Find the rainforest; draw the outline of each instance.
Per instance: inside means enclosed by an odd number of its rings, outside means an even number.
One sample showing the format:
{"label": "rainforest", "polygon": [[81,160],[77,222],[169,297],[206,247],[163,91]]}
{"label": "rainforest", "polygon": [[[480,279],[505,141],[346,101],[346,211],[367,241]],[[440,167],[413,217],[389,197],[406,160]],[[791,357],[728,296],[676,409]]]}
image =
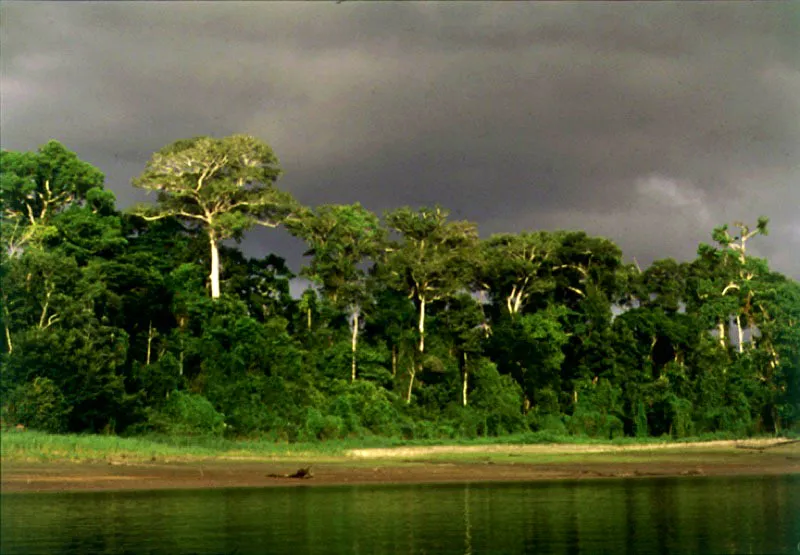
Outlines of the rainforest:
{"label": "rainforest", "polygon": [[[408,440],[474,438],[534,432],[593,438],[721,436],[797,433],[800,416],[800,284],[752,254],[768,233],[768,218],[759,217],[714,228],[691,261],[660,259],[645,268],[627,261],[613,241],[577,230],[534,230],[482,237],[474,223],[453,218],[444,207],[399,207],[379,216],[359,204],[304,206],[278,185],[282,171],[274,151],[258,137],[236,135],[222,138],[200,137],[177,141],[155,153],[131,185],[154,194],[151,203],[120,210],[100,171],[55,140],[32,152],[2,151],[0,161],[2,204],[2,371],[0,378],[3,423],[54,433],[85,432],[132,435],[255,437],[282,442],[378,437]],[[279,253],[253,259],[238,247],[244,234],[255,227],[282,228],[306,244],[305,265],[295,276]],[[290,283],[308,283],[303,293],[290,294]]]}

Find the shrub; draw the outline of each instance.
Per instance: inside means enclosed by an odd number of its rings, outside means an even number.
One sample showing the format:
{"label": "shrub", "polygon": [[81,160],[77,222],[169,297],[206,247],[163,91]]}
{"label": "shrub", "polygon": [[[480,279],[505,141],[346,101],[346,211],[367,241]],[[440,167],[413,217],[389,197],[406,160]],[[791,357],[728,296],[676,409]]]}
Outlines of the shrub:
{"label": "shrub", "polygon": [[528,413],[527,420],[531,431],[538,432],[551,432],[560,435],[567,435],[567,429],[562,416],[559,414],[540,413],[532,411]]}
{"label": "shrub", "polygon": [[151,426],[157,431],[175,435],[208,435],[221,436],[226,426],[224,415],[216,411],[211,403],[201,395],[179,391],[173,391],[160,411],[151,413],[150,420]]}
{"label": "shrub", "polygon": [[308,408],[305,421],[300,431],[300,435],[299,439],[307,441],[335,439],[341,437],[344,426],[342,419],[334,415],[325,415],[315,408]]}
{"label": "shrub", "polygon": [[624,429],[622,421],[615,416],[594,411],[584,410],[580,410],[567,419],[567,428],[572,435],[584,435],[595,438],[603,438],[612,439],[624,436]]}
{"label": "shrub", "polygon": [[4,412],[4,418],[31,428],[54,433],[66,431],[69,415],[72,409],[68,404],[63,394],[53,381],[47,378],[37,377],[32,382],[28,382],[16,388],[11,394]]}

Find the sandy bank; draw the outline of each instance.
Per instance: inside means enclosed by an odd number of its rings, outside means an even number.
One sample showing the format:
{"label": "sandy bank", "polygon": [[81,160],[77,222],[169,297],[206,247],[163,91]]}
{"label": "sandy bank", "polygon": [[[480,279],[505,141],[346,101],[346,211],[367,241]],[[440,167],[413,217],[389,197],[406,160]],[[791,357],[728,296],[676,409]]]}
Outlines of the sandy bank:
{"label": "sandy bank", "polygon": [[[314,486],[326,485],[517,481],[617,478],[639,479],[662,476],[726,476],[800,474],[800,443],[782,444],[777,440],[753,442],[716,442],[697,444],[675,444],[644,446],[562,445],[511,445],[407,447],[388,449],[355,450],[345,457],[321,462],[294,460],[231,460],[217,459],[187,463],[144,463],[130,464],[118,461],[87,463],[47,463],[3,462],[0,486],[3,492],[81,491],[216,488],[225,487]],[[287,474],[312,463],[313,477],[308,480],[269,476]]]}

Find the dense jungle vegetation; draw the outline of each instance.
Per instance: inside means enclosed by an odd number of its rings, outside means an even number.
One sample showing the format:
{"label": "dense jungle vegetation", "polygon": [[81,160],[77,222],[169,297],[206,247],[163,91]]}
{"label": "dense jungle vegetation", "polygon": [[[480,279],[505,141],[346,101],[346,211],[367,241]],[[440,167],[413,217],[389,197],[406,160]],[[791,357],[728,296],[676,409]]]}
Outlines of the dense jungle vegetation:
{"label": "dense jungle vegetation", "polygon": [[[542,430],[595,437],[774,433],[797,427],[800,416],[800,283],[770,270],[766,260],[752,256],[747,248],[767,234],[767,219],[718,227],[690,263],[659,259],[646,269],[625,263],[614,242],[579,231],[533,231],[480,238],[475,223],[452,220],[444,208],[398,208],[379,217],[358,204],[305,207],[275,185],[282,171],[270,147],[254,137],[236,135],[221,139],[203,137],[178,141],[155,153],[133,185],[156,193],[157,202],[120,212],[101,172],[53,140],[33,152],[2,151],[2,372],[0,382],[3,422],[54,432],[152,433],[264,438],[285,441],[375,436],[415,439],[490,436]],[[281,227],[307,244],[306,265],[299,273],[313,284],[298,299],[290,295],[291,272],[277,254],[254,260],[235,247],[245,232],[254,226]]]}

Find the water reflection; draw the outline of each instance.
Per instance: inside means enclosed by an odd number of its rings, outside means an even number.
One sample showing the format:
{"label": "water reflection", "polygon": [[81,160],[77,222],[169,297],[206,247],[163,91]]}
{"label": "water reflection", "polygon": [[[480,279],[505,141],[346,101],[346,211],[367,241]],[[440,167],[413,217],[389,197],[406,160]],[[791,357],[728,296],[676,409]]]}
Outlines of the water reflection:
{"label": "water reflection", "polygon": [[750,553],[793,553],[800,538],[800,478],[790,476],[737,479],[697,478],[513,484],[471,484],[428,486],[381,486],[197,491],[3,495],[0,519],[0,553],[453,553],[475,555],[482,553]]}

